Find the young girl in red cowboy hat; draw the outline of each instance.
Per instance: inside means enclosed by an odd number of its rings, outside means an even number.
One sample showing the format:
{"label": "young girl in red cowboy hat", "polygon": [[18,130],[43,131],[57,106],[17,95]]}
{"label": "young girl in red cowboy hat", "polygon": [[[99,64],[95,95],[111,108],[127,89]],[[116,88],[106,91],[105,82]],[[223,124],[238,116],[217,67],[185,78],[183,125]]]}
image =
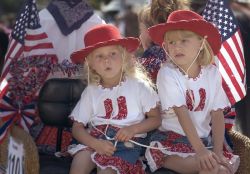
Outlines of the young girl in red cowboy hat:
{"label": "young girl in red cowboy hat", "polygon": [[136,63],[133,58],[132,52],[136,50],[139,45],[139,40],[131,37],[126,38],[122,38],[117,28],[112,25],[103,24],[97,26],[89,31],[84,37],[85,48],[81,50],[74,52],[71,56],[72,61],[76,63],[84,63],[88,82],[88,86],[84,90],[78,103],[70,115],[74,122],[72,130],[73,136],[78,140],[79,144],[71,148],[69,152],[73,153],[74,157],[71,167],[70,174],[90,173],[93,168],[97,167],[98,173],[143,174],[144,172],[142,164],[139,159],[141,151],[141,147],[133,143],[139,142],[146,136],[146,132],[159,127],[161,121],[159,111],[157,104],[159,100],[157,95],[153,88],[152,83]]}
{"label": "young girl in red cowboy hat", "polygon": [[[146,157],[151,170],[153,171],[161,167],[165,167],[180,173],[216,174],[233,173],[237,170],[239,163],[239,157],[223,149],[224,131],[224,118],[222,110],[230,104],[221,84],[222,80],[218,68],[212,64],[214,57],[220,49],[221,45],[221,38],[218,30],[210,23],[204,20],[201,16],[194,12],[186,10],[179,10],[171,13],[166,23],[159,24],[149,28],[149,34],[154,42],[162,46],[168,56],[170,61],[163,65],[160,70],[157,77],[157,86],[161,104],[162,112],[162,123],[158,132],[152,135],[150,145],[163,148],[161,150],[149,149],[146,150]],[[212,130],[212,138],[210,133]]]}

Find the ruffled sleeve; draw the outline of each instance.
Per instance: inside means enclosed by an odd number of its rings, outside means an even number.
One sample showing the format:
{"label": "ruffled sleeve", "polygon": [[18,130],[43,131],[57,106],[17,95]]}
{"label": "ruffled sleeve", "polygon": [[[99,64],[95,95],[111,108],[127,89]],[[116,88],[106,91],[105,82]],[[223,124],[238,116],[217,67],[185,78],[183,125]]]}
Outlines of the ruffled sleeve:
{"label": "ruffled sleeve", "polygon": [[150,86],[143,83],[140,83],[138,90],[139,90],[139,95],[142,108],[143,112],[144,113],[148,112],[152,109],[156,107],[159,102],[159,99],[157,94],[155,90],[151,87]]}
{"label": "ruffled sleeve", "polygon": [[75,121],[83,123],[85,126],[88,123],[90,118],[93,113],[92,102],[90,91],[91,91],[89,85],[82,93],[80,99],[73,110],[70,115],[70,119],[71,118]]}
{"label": "ruffled sleeve", "polygon": [[158,94],[160,99],[162,110],[164,111],[168,110],[174,106],[178,106],[177,107],[181,106],[186,105],[185,97],[181,89],[177,74],[174,69],[169,68],[166,66],[165,66],[160,69],[160,70],[157,77],[157,84]]}

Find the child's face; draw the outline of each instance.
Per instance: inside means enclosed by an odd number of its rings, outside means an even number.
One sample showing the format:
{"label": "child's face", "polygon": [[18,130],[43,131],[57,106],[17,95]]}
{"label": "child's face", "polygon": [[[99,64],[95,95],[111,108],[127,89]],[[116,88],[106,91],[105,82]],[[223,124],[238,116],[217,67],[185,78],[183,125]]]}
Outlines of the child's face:
{"label": "child's face", "polygon": [[122,57],[119,49],[118,46],[112,46],[114,45],[110,46],[106,46],[98,48],[93,51],[89,60],[89,64],[92,69],[96,71],[101,77],[102,81],[116,81],[118,78],[118,82],[120,79],[122,64]]}
{"label": "child's face", "polygon": [[164,46],[173,60],[174,60],[176,64],[184,69],[187,69],[191,64],[196,57],[202,44],[202,39],[200,39],[197,35],[191,34],[187,34],[175,33],[167,36],[167,38],[164,43],[166,44]]}
{"label": "child's face", "polygon": [[151,45],[151,41],[152,42],[150,37],[148,33],[147,27],[141,22],[139,24],[140,35],[139,37],[141,41],[144,51],[145,50]]}

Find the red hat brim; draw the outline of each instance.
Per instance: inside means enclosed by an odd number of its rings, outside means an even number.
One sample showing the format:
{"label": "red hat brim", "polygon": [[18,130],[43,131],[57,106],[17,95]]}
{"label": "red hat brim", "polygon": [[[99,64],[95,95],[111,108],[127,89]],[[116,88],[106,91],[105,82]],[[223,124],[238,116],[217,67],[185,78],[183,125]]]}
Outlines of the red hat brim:
{"label": "red hat brim", "polygon": [[77,63],[83,63],[83,62],[88,55],[94,50],[101,47],[105,46],[116,45],[120,45],[127,49],[128,52],[133,52],[139,47],[140,43],[139,39],[131,37],[125,37],[127,38],[116,39],[103,42],[100,42],[94,45],[86,47],[80,50],[73,52],[70,57],[72,61],[72,62]]}
{"label": "red hat brim", "polygon": [[211,47],[213,51],[214,55],[216,55],[219,51],[221,47],[221,37],[219,32],[217,28],[212,24],[204,20],[196,20],[186,21],[182,21],[165,23],[159,24],[149,28],[149,34],[152,40],[152,41],[161,46],[164,40],[164,36],[166,32],[173,30],[188,30],[193,32],[203,37],[207,35],[207,40]]}

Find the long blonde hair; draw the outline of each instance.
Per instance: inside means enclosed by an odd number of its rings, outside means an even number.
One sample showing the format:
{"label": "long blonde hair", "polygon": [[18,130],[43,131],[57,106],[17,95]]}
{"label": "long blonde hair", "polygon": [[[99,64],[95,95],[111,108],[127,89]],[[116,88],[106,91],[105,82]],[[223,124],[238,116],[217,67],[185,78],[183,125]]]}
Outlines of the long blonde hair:
{"label": "long blonde hair", "polygon": [[203,47],[198,58],[197,59],[198,64],[202,66],[205,66],[210,64],[214,62],[214,55],[212,50],[209,44],[206,39],[195,33],[191,31],[185,30],[172,30],[174,31],[169,31],[165,33],[164,37],[164,41],[165,43],[169,40],[178,40],[184,37],[189,36],[195,36],[199,38],[200,40],[205,39]]}
{"label": "long blonde hair", "polygon": [[[148,76],[146,71],[141,64],[136,61],[136,59],[133,54],[128,52],[124,47],[117,45],[117,47],[121,53],[123,61],[122,69],[123,77],[132,77],[137,79],[152,87],[155,87],[151,80]],[[89,82],[89,84],[99,85],[101,81],[101,76],[91,68],[88,64],[88,60],[92,58],[92,53],[91,53],[86,57],[87,61],[86,59],[84,63],[83,74],[83,80],[87,82]]]}

